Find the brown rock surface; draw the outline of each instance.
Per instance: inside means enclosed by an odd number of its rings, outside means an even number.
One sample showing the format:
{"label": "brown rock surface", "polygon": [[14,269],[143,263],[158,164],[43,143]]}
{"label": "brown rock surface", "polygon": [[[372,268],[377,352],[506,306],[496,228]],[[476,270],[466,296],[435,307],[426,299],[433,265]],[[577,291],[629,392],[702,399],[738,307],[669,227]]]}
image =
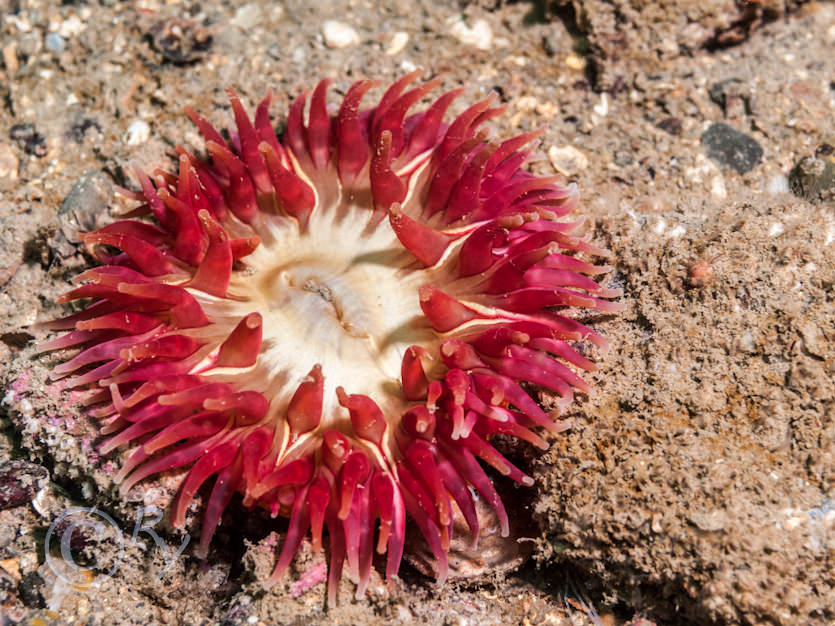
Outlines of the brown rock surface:
{"label": "brown rock surface", "polygon": [[629,77],[636,72],[654,72],[662,66],[664,60],[694,53],[700,49],[720,49],[737,44],[747,39],[753,31],[798,9],[809,0],[706,0],[698,3],[687,0],[670,0],[663,2],[648,0],[557,0],[557,11],[586,37],[590,46],[597,88],[608,90],[629,82]]}

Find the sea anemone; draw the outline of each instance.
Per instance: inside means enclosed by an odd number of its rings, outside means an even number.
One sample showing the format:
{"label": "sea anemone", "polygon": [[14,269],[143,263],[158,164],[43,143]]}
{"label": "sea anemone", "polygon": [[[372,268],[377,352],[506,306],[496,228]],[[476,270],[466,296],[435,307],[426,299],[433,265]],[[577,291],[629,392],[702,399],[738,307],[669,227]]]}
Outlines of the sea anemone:
{"label": "sea anemone", "polygon": [[[386,577],[398,574],[409,516],[435,556],[439,581],[448,576],[446,556],[455,515],[462,515],[475,545],[480,531],[473,498],[484,497],[507,535],[508,515],[482,463],[526,486],[534,482],[490,443],[497,433],[547,448],[537,429],[560,432],[568,425],[555,419],[587,384],[575,371],[596,368],[581,352],[587,341],[605,350],[605,339],[570,315],[573,310],[618,311],[620,291],[603,287],[589,277],[612,269],[580,258],[608,254],[574,233],[582,221],[560,221],[579,203],[576,186],[526,172],[524,146],[540,135],[536,130],[498,143],[479,127],[502,111],[492,94],[445,124],[443,117],[461,88],[443,94],[421,113],[408,112],[441,82],[436,79],[407,90],[420,73],[414,72],[393,83],[374,107],[360,112],[360,100],[376,83],[364,80],[351,85],[334,115],[327,112],[328,79],[293,102],[281,139],[269,119],[270,92],[250,119],[234,90],[228,90],[236,127],[226,138],[192,109],[185,110],[207,141],[205,159],[177,146],[179,172],[155,171],[152,178],[135,166],[141,192],[122,191],[141,203],[122,219],[81,237],[88,252],[102,264],[78,275],[77,286],[59,301],[91,300],[83,310],[46,326],[70,331],[42,345],[44,351],[74,347],[78,353],[53,369],[56,377],[72,376],[69,386],[91,388],[86,404],[101,423],[102,453],[133,447],[117,476],[123,494],[144,478],[177,468],[187,469],[170,513],[174,527],[183,527],[188,507],[204,482],[214,481],[206,502],[198,551],[203,556],[232,496],[239,491],[244,503],[290,519],[270,584],[283,575],[309,530],[313,551],[321,551],[325,528],[329,539],[329,602],[333,604],[344,563],[360,598],[369,582],[374,550],[387,556]],[[538,387],[555,392],[558,406],[548,415],[530,394]]]}

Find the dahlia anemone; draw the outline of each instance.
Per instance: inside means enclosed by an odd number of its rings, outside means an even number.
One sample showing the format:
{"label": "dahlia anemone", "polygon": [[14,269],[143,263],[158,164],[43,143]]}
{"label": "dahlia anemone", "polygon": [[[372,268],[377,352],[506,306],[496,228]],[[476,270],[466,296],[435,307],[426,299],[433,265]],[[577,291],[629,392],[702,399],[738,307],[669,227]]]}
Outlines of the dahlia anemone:
{"label": "dahlia anemone", "polygon": [[[71,331],[42,345],[44,350],[78,347],[77,354],[53,370],[56,377],[71,376],[70,387],[92,386],[86,401],[106,437],[101,452],[133,446],[117,477],[123,493],[149,476],[177,468],[187,469],[170,513],[174,527],[183,527],[190,502],[205,481],[214,480],[205,508],[198,551],[203,556],[233,494],[242,493],[244,505],[289,517],[289,525],[270,584],[283,576],[308,530],[314,552],[321,551],[326,528],[330,550],[329,603],[333,603],[344,564],[361,597],[369,581],[373,552],[387,554],[386,576],[396,576],[403,555],[407,516],[418,526],[435,558],[440,582],[447,576],[447,552],[455,515],[462,515],[475,545],[480,531],[474,501],[478,493],[491,505],[506,536],[509,516],[481,462],[525,486],[534,482],[489,442],[501,433],[546,448],[537,428],[559,433],[568,425],[555,419],[577,391],[589,388],[575,371],[596,368],[575,346],[586,340],[605,350],[605,339],[566,313],[571,308],[618,311],[620,290],[605,289],[589,277],[611,270],[579,258],[608,253],[574,234],[581,221],[559,221],[577,206],[578,190],[554,177],[537,177],[521,169],[536,131],[496,143],[479,127],[502,111],[491,94],[446,124],[442,118],[461,89],[446,92],[421,113],[408,111],[440,83],[435,79],[407,91],[418,71],[390,85],[375,107],[360,112],[361,99],[376,83],[365,80],[351,85],[334,116],[327,111],[327,79],[292,103],[282,139],[269,121],[270,92],[250,119],[234,90],[228,91],[236,126],[227,140],[193,109],[185,110],[206,140],[207,159],[178,146],[178,173],[136,171],[141,192],[122,191],[141,203],[123,219],[81,237],[88,251],[101,265],[83,272],[61,301],[92,300],[85,309],[46,326]],[[531,396],[526,383],[555,392],[559,407],[549,416]]]}

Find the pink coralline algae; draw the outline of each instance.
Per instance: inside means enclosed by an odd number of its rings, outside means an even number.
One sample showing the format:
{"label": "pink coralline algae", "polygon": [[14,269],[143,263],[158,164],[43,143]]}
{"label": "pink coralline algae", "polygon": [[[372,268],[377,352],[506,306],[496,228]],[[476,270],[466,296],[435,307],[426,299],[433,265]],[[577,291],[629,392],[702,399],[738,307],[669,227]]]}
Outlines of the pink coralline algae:
{"label": "pink coralline algae", "polygon": [[[572,316],[576,310],[619,311],[620,290],[603,288],[591,278],[612,269],[582,259],[608,253],[574,234],[582,221],[562,221],[578,204],[578,191],[557,177],[537,177],[522,169],[534,131],[496,143],[480,127],[503,110],[490,95],[445,123],[445,111],[463,90],[448,91],[419,113],[409,111],[441,82],[435,79],[408,90],[418,71],[391,84],[375,107],[361,111],[360,102],[375,82],[353,83],[333,115],[326,106],[327,79],[292,103],[283,136],[277,137],[269,116],[269,92],[250,119],[234,90],[228,92],[237,129],[228,140],[195,111],[185,110],[207,141],[205,159],[178,146],[178,172],[136,170],[141,192],[123,192],[140,202],[127,217],[81,237],[100,265],[82,273],[62,301],[88,300],[86,309],[46,326],[68,332],[44,344],[43,350],[75,348],[76,354],[53,370],[56,378],[69,376],[69,387],[89,389],[85,402],[101,425],[103,455],[123,446],[131,450],[116,477],[125,493],[145,478],[176,468],[188,469],[170,513],[174,526],[182,527],[195,493],[209,480],[198,553],[204,555],[231,497],[240,492],[244,503],[290,519],[270,585],[283,576],[307,533],[315,553],[329,545],[329,601],[333,603],[344,566],[362,596],[369,582],[373,552],[387,554],[386,577],[396,576],[404,549],[407,518],[413,519],[435,557],[438,580],[447,577],[447,553],[455,515],[461,514],[475,545],[480,534],[474,499],[479,493],[494,510],[505,535],[509,516],[484,466],[527,486],[534,481],[491,445],[492,435],[503,434],[547,448],[538,430],[563,431],[558,413],[589,385],[576,372],[596,368],[577,348],[586,341],[607,350],[605,339]],[[529,393],[539,386],[557,395],[559,407],[547,415]]]}

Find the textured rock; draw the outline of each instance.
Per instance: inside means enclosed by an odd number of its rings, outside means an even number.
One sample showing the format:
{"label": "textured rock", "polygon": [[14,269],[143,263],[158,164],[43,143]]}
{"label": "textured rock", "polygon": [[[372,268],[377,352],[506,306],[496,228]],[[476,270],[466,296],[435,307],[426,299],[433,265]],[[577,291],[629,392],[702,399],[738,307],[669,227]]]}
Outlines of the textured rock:
{"label": "textured rock", "polygon": [[740,174],[744,174],[754,168],[763,156],[763,148],[749,135],[739,132],[729,125],[722,123],[713,123],[702,136],[701,140],[706,149],[708,157],[723,167],[728,167]]}
{"label": "textured rock", "polygon": [[[686,233],[675,253],[647,240],[647,228],[635,228],[629,218],[616,218],[616,255],[624,271],[630,314],[609,333],[614,347],[601,370],[595,394],[576,416],[575,429],[540,460],[538,477],[543,491],[555,497],[542,499],[537,509],[548,538],[544,554],[578,564],[617,585],[624,597],[651,599],[658,611],[665,598],[678,598],[657,613],[665,623],[831,624],[835,617],[835,580],[832,576],[833,533],[832,486],[835,476],[835,425],[830,417],[835,409],[835,351],[823,338],[835,336],[835,313],[824,292],[835,279],[835,248],[825,245],[827,217],[813,208],[776,204],[766,207],[735,203],[703,222],[695,212],[662,214],[667,220],[679,220]],[[725,254],[713,263],[712,280],[696,289],[687,289],[692,258],[684,254],[707,228],[718,234],[716,249]],[[789,265],[783,261],[791,250],[801,262]],[[777,234],[776,223],[794,235]],[[625,375],[612,377],[613,367]]]}
{"label": "textured rock", "polygon": [[807,0],[708,0],[701,2],[682,0],[661,3],[642,0],[559,0],[556,4],[570,10],[569,18],[574,20],[577,27],[587,38],[590,45],[599,89],[611,89],[624,74],[657,70],[659,59],[666,59],[701,48],[715,49],[737,44],[745,40],[753,30],[780,17],[804,4]]}

